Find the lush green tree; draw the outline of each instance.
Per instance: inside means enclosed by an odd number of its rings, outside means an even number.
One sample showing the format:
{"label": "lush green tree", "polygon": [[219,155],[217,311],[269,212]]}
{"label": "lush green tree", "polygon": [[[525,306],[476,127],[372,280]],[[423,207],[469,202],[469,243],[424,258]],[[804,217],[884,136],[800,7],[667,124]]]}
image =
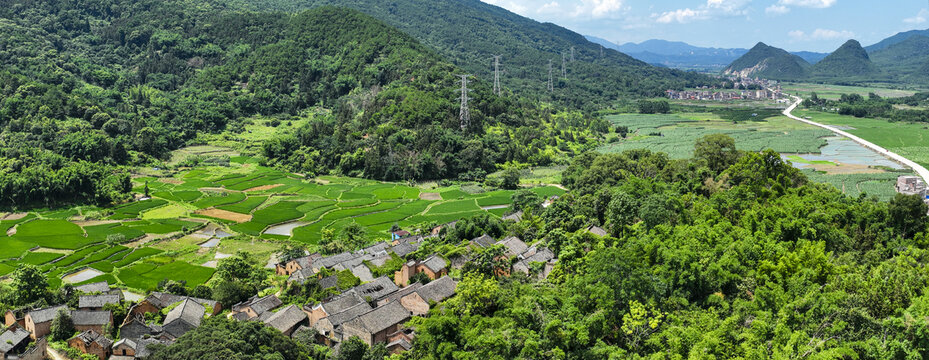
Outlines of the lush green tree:
{"label": "lush green tree", "polygon": [[71,338],[74,334],[76,330],[72,319],[69,312],[66,310],[60,310],[56,315],[50,326],[50,335],[53,341],[63,341]]}
{"label": "lush green tree", "polygon": [[513,167],[509,167],[503,171],[501,178],[501,185],[500,185],[503,189],[514,190],[519,187],[520,179],[520,172],[518,168]]}
{"label": "lush green tree", "polygon": [[512,209],[515,211],[525,211],[536,212],[540,210],[544,201],[544,199],[537,193],[528,189],[521,189],[523,190],[518,190],[511,195],[512,203]]}
{"label": "lush green tree", "polygon": [[10,276],[11,280],[11,291],[8,295],[10,298],[9,302],[15,306],[21,306],[45,299],[49,296],[49,288],[47,280],[45,276],[37,267],[30,265],[23,265],[14,270]]}
{"label": "lush green tree", "polygon": [[307,349],[302,345],[272,328],[260,322],[241,322],[232,320],[222,316],[214,316],[206,319],[202,322],[201,326],[186,333],[170,346],[156,346],[149,359],[169,360],[217,358],[243,360],[274,359],[295,360],[308,358]]}
{"label": "lush green tree", "polygon": [[909,237],[915,234],[926,230],[926,225],[929,212],[929,207],[919,195],[908,196],[901,194],[897,194],[889,203],[889,220],[891,226],[903,237]]}
{"label": "lush green tree", "polygon": [[711,134],[698,139],[695,145],[694,154],[694,158],[705,162],[714,172],[719,173],[726,169],[737,161],[740,155],[736,147],[734,139],[728,135],[724,134]]}

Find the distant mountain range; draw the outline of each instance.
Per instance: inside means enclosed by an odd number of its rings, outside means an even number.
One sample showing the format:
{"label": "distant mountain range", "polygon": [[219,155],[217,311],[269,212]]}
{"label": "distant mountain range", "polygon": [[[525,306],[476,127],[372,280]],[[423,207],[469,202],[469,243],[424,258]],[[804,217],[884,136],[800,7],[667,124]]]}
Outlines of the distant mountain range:
{"label": "distant mountain range", "polygon": [[[719,71],[725,69],[733,62],[750,51],[749,49],[737,48],[710,48],[694,46],[683,42],[676,42],[661,40],[650,40],[640,43],[629,43],[618,45],[607,40],[592,36],[584,36],[591,42],[602,45],[606,48],[617,50],[642,61],[655,65],[691,70],[712,71]],[[830,54],[803,51],[805,52],[792,53],[810,63],[816,63]]]}
{"label": "distant mountain range", "polygon": [[591,36],[585,36],[589,41],[627,54],[634,58],[658,66],[691,70],[720,72],[726,74],[763,77],[784,80],[808,80],[839,83],[879,82],[903,83],[924,85],[929,84],[929,30],[914,30],[896,34],[868,47],[863,47],[857,40],[849,40],[832,53],[802,52],[790,52],[761,43],[750,49],[739,49],[704,48],[685,43],[660,40],[650,40],[640,43],[630,43],[619,45]]}

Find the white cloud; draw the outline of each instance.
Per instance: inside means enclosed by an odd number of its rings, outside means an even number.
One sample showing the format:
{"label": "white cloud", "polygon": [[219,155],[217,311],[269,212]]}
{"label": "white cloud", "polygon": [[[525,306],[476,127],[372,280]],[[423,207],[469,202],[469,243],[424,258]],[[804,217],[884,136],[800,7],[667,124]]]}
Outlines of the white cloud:
{"label": "white cloud", "polygon": [[827,29],[817,29],[810,33],[798,30],[790,31],[787,35],[795,40],[802,41],[832,40],[839,39],[850,39],[856,36],[853,32],[845,30],[840,31]]}
{"label": "white cloud", "polygon": [[621,0],[581,0],[580,3],[575,6],[575,10],[573,16],[577,17],[582,16],[591,16],[595,18],[601,18],[616,13],[623,9],[623,5]]}
{"label": "white cloud", "polygon": [[813,8],[828,8],[834,5],[838,0],[780,0],[779,3],[780,5],[795,6]]}
{"label": "white cloud", "polygon": [[695,9],[685,8],[665,12],[652,14],[656,22],[666,24],[674,22],[683,23],[699,20],[705,20],[720,16],[738,16],[747,15],[748,11],[744,7],[752,0],[707,0],[706,4],[700,6]]}
{"label": "white cloud", "polygon": [[780,15],[785,14],[790,12],[790,8],[786,6],[778,4],[774,4],[766,8],[765,11],[768,14]]}
{"label": "white cloud", "polygon": [[557,13],[561,11],[561,7],[559,3],[555,1],[542,5],[537,11],[539,13]]}
{"label": "white cloud", "polygon": [[929,19],[929,10],[925,9],[922,9],[917,15],[911,18],[907,18],[903,20],[906,23],[910,24],[914,24],[916,25],[926,23]]}

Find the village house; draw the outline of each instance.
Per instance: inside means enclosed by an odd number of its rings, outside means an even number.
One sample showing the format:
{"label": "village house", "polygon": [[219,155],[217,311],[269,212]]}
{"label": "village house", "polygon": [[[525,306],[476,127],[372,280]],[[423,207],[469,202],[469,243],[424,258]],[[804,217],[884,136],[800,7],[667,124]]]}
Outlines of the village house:
{"label": "village house", "polygon": [[168,335],[176,339],[185,333],[200,326],[201,321],[205,313],[205,307],[197,302],[190,299],[186,299],[170,311],[165,317],[163,325],[163,332]]}
{"label": "village house", "polygon": [[263,322],[273,328],[281,332],[285,335],[289,336],[299,327],[308,323],[308,317],[300,308],[295,305],[291,305],[275,313]]}
{"label": "village house", "polygon": [[102,335],[91,330],[83,332],[68,340],[68,345],[86,354],[96,355],[101,360],[106,360],[110,353],[113,342]]}
{"label": "village house", "polygon": [[151,352],[148,347],[154,344],[170,345],[174,342],[151,338],[136,338],[132,339],[122,339],[116,342],[112,346],[110,360],[126,360],[143,359],[149,356]]}
{"label": "village house", "polygon": [[469,245],[472,247],[487,248],[492,246],[495,244],[495,240],[490,236],[486,234],[484,234],[481,236],[471,240]]}
{"label": "village house", "polygon": [[79,309],[84,310],[96,311],[103,310],[104,306],[108,304],[119,304],[121,298],[117,295],[102,294],[100,295],[85,295],[79,297],[78,306]]}
{"label": "village house", "polygon": [[353,289],[359,296],[367,302],[375,303],[390,294],[399,290],[398,286],[386,276],[384,276],[374,280],[374,281],[357,286]]}
{"label": "village house", "polygon": [[27,313],[24,319],[25,325],[25,329],[31,333],[31,338],[34,340],[46,336],[50,331],[51,323],[57,315],[59,311],[69,312],[68,307],[63,305],[32,311]]}
{"label": "village house", "polygon": [[541,268],[538,274],[540,278],[546,278],[554,267],[555,261],[555,257],[553,252],[546,248],[537,248],[534,246],[521,255],[521,259],[513,265],[513,272],[520,272],[529,275],[533,269],[532,268],[532,263],[541,263]]}
{"label": "village house", "polygon": [[410,294],[416,291],[424,285],[419,282],[415,282],[391,294],[377,302],[377,306],[382,306],[392,301],[398,301],[405,296]]}
{"label": "village house", "polygon": [[347,322],[342,325],[343,338],[358,337],[369,346],[379,343],[387,343],[388,336],[394,333],[398,330],[400,325],[411,318],[411,313],[398,302],[391,302],[383,306],[374,309]]}
{"label": "village house", "polygon": [[158,292],[154,292],[139,303],[132,306],[128,312],[128,316],[143,316],[147,313],[153,313],[158,312],[165,308],[189,299],[203,306],[212,316],[220,313],[222,309],[222,305],[213,300],[203,299],[164,293]]}
{"label": "village house", "polygon": [[140,316],[128,316],[120,327],[119,336],[122,339],[137,339],[149,336],[160,334],[163,330],[160,325],[152,324],[146,324],[144,321],[144,317]]}
{"label": "village house", "polygon": [[277,264],[275,270],[278,275],[290,275],[297,271],[305,269],[311,269],[314,261],[322,258],[322,255],[318,253],[315,253],[308,256],[302,257],[295,259],[289,261],[285,263],[281,263]]}
{"label": "village house", "polygon": [[514,236],[510,236],[498,242],[497,245],[503,246],[504,250],[504,255],[509,258],[517,256],[523,253],[528,249],[528,245],[518,238]]}
{"label": "village house", "polygon": [[395,271],[394,278],[395,285],[404,286],[409,284],[410,278],[420,273],[425,273],[430,280],[434,280],[448,273],[447,264],[446,260],[435,254],[422,261],[412,260],[404,264],[399,271]]}
{"label": "village house", "polygon": [[7,312],[4,315],[4,326],[9,327],[15,324],[21,327],[25,327],[25,315],[28,311],[28,309],[13,309],[5,311]]}
{"label": "village house", "polygon": [[343,330],[342,325],[347,322],[352,320],[363,314],[367,313],[373,309],[371,305],[362,301],[343,310],[321,319],[312,326],[317,332],[319,337],[318,340],[328,345],[335,343],[339,343],[343,341]]}
{"label": "village house", "polygon": [[412,344],[415,334],[411,329],[402,329],[390,335],[388,339],[388,343],[386,346],[387,350],[392,354],[399,354],[403,352],[408,351],[412,348]]}
{"label": "village house", "polygon": [[113,317],[111,311],[95,311],[79,310],[77,311],[72,311],[71,315],[74,326],[77,331],[86,331],[91,330],[101,334],[105,334],[104,327],[112,327]]}
{"label": "village house", "polygon": [[309,316],[309,325],[314,326],[320,320],[324,318],[341,312],[360,303],[366,303],[354,290],[350,290],[337,297],[329,301],[320,303],[310,307],[305,305],[304,312]]}
{"label": "village house", "polygon": [[504,221],[511,221],[518,222],[522,221],[523,215],[524,215],[523,211],[517,211],[517,212],[503,216],[502,219]]}
{"label": "village house", "polygon": [[259,298],[257,295],[239,304],[234,305],[232,308],[232,316],[238,320],[252,320],[256,319],[264,321],[267,317],[261,317],[266,313],[281,306],[284,303],[274,294]]}
{"label": "village house", "polygon": [[609,235],[607,231],[604,229],[598,226],[590,226],[586,228],[587,232],[600,237],[605,237]]}
{"label": "village house", "polygon": [[30,343],[30,332],[17,326],[14,326],[0,333],[0,359],[5,359],[13,357],[26,351],[29,343]]}
{"label": "village house", "polygon": [[445,276],[420,287],[415,291],[405,296],[400,299],[400,304],[414,315],[418,316],[422,316],[427,314],[432,304],[438,303],[454,295],[457,287],[457,282],[450,277]]}

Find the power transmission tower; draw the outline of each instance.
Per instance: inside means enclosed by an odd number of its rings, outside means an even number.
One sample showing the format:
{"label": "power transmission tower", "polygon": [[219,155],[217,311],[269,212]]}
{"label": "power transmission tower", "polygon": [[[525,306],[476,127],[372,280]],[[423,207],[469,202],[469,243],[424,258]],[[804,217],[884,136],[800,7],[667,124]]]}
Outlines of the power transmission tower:
{"label": "power transmission tower", "polygon": [[603,47],[604,46],[600,45],[600,55],[602,59],[603,56]]}
{"label": "power transmission tower", "polygon": [[502,88],[500,82],[500,60],[502,55],[493,55],[494,61],[494,93],[498,96],[502,96]]}
{"label": "power transmission tower", "polygon": [[571,54],[570,61],[573,62],[575,61],[575,47],[572,46],[571,49]]}
{"label": "power transmission tower", "polygon": [[459,75],[461,78],[461,96],[460,119],[460,125],[462,130],[466,130],[470,125],[470,113],[468,105],[468,99],[469,101],[468,93],[470,90],[466,87],[469,83],[468,78],[472,75],[468,74],[466,75]]}
{"label": "power transmission tower", "polygon": [[550,59],[548,68],[549,70],[548,89],[551,92],[553,92],[553,60]]}
{"label": "power transmission tower", "polygon": [[566,57],[564,53],[562,53],[562,72],[563,78],[566,78]]}

